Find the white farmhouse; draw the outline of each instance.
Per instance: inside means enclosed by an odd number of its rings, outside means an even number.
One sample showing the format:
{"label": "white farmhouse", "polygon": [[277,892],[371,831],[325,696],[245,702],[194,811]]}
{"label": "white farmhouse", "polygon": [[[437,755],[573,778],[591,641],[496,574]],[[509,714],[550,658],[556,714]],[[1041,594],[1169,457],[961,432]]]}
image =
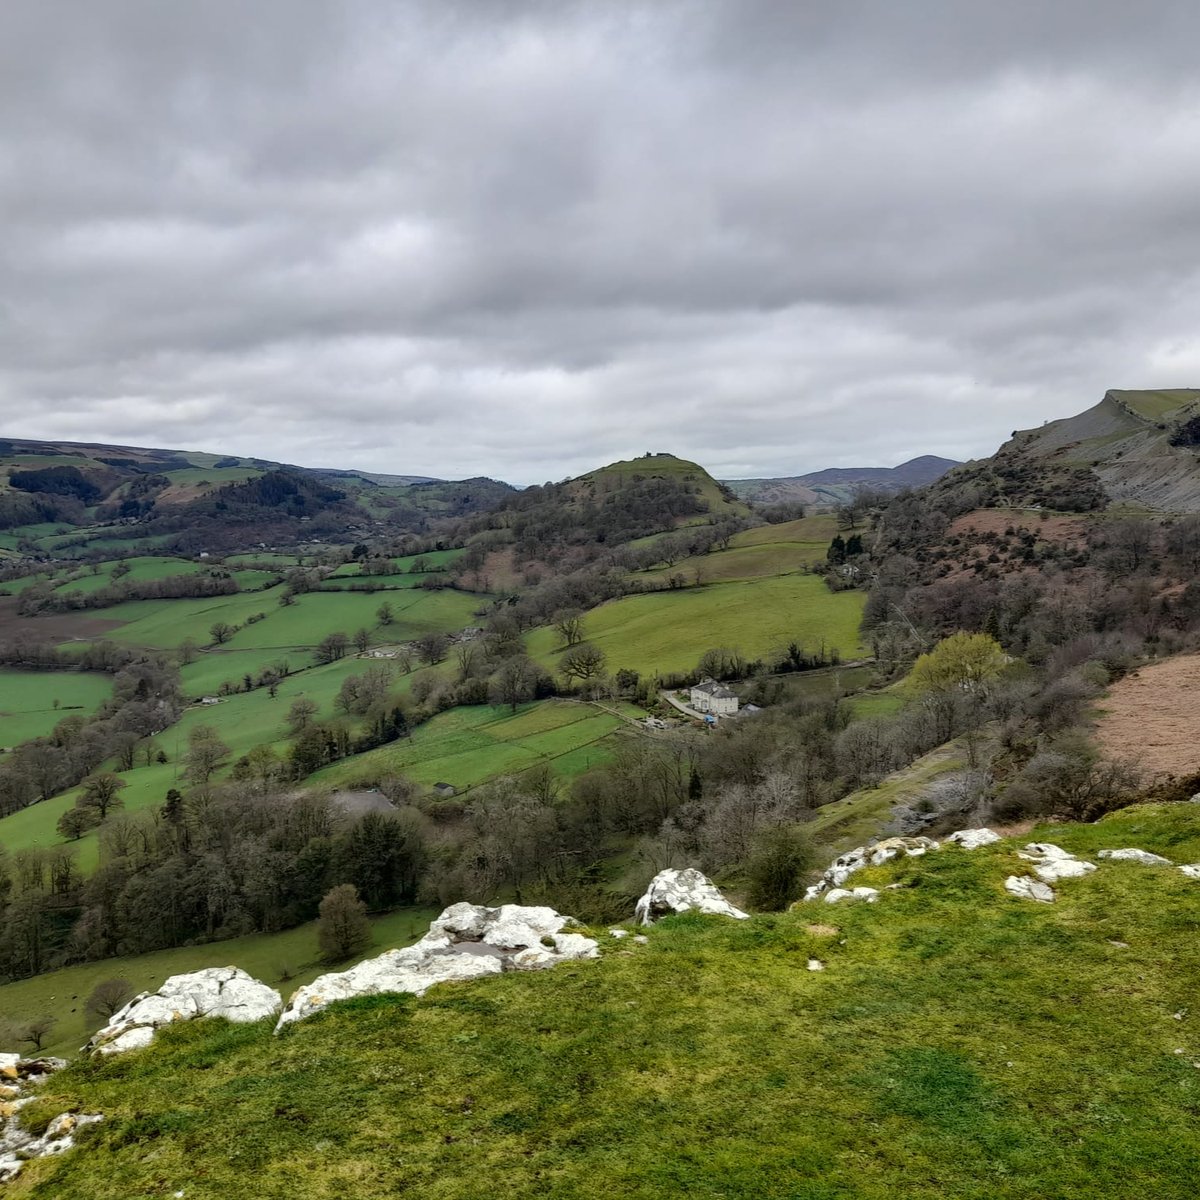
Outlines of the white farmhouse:
{"label": "white farmhouse", "polygon": [[690,689],[690,704],[693,709],[702,713],[710,713],[716,716],[731,716],[737,714],[739,701],[735,693],[718,682],[711,679],[707,679]]}

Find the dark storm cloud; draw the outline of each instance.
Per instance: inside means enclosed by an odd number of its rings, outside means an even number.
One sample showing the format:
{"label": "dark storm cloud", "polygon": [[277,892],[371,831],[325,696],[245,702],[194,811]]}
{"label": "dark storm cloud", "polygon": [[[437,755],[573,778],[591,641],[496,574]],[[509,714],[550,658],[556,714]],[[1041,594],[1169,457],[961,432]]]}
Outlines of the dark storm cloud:
{"label": "dark storm cloud", "polygon": [[727,475],[772,474],[930,453],[987,454],[1012,428],[1081,409],[1111,386],[1160,386],[1200,380],[1200,95],[1191,58],[1200,24],[1194,5],[882,3],[552,3],[271,0],[178,5],[146,0],[14,0],[0,8],[0,416],[6,433],[204,448],[382,470],[554,479],[619,455],[669,447]]}

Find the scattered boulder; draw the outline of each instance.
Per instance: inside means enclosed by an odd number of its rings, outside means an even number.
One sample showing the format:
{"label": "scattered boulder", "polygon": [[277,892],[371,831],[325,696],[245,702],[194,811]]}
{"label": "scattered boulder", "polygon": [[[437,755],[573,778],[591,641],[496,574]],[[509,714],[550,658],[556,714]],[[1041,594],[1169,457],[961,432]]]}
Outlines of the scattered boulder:
{"label": "scattered boulder", "polygon": [[1200,863],[1193,864],[1181,865],[1179,869],[1187,877],[1200,880]]}
{"label": "scattered boulder", "polygon": [[1055,845],[1047,843],[1028,843],[1019,857],[1034,864],[1034,872],[1044,884],[1054,883],[1067,878],[1076,878],[1084,876],[1097,869],[1094,863],[1078,860],[1068,852]]}
{"label": "scattered boulder", "polygon": [[730,917],[736,919],[748,919],[749,915],[729,903],[711,881],[697,869],[666,869],[654,877],[644,895],[638,900],[635,910],[635,922],[647,926],[664,915],[693,911]]}
{"label": "scattered boulder", "polygon": [[1044,903],[1049,903],[1055,901],[1055,894],[1052,888],[1045,883],[1026,876],[1021,877],[1011,876],[1005,880],[1005,889],[1015,896]]}
{"label": "scattered boulder", "polygon": [[157,991],[141,993],[122,1008],[89,1041],[84,1050],[109,1055],[149,1046],[158,1028],[178,1021],[206,1017],[223,1017],[235,1023],[253,1022],[275,1014],[281,1006],[282,998],[278,992],[236,967],[204,968],[192,973],[168,977]]}
{"label": "scattered boulder", "polygon": [[40,1138],[24,1128],[20,1120],[20,1110],[34,1098],[31,1091],[50,1074],[67,1065],[64,1060],[52,1058],[22,1059],[17,1055],[0,1054],[0,1068],[13,1083],[5,1085],[6,1092],[14,1093],[0,1107],[0,1183],[10,1182],[21,1171],[26,1161],[65,1152],[73,1147],[76,1131],[104,1119],[99,1115],[86,1115],[63,1113],[53,1118]]}
{"label": "scattered boulder", "polygon": [[1123,849],[1101,850],[1097,853],[1097,858],[1118,861],[1132,861],[1146,866],[1173,865],[1171,860],[1159,855],[1136,848],[1125,848]]}
{"label": "scattered boulder", "polygon": [[805,891],[804,901],[816,900],[831,889],[842,889],[851,875],[868,866],[880,865],[900,856],[919,856],[939,848],[939,842],[923,836],[890,838],[868,846],[860,846],[838,857],[826,870],[820,880]]}
{"label": "scattered boulder", "polygon": [[814,958],[809,958],[807,962],[807,969],[811,972],[821,971],[825,969],[825,964],[818,959]]}
{"label": "scattered boulder", "polygon": [[960,830],[950,834],[945,840],[960,846],[965,849],[972,850],[1000,841],[1000,835],[988,828]]}
{"label": "scattered boulder", "polygon": [[858,887],[851,889],[833,888],[823,896],[826,904],[834,904],[846,900],[861,900],[871,903],[876,902],[879,896],[879,891],[873,888],[865,887]]}
{"label": "scattered boulder", "polygon": [[409,947],[391,950],[342,972],[328,973],[295,992],[280,1015],[276,1032],[321,1010],[331,1002],[356,996],[395,993],[422,994],[437,983],[478,978],[512,970],[531,970],[551,967],[560,962],[599,956],[598,944],[591,938],[566,930],[577,922],[547,907],[506,905],[495,908],[459,902],[443,911],[420,941]]}

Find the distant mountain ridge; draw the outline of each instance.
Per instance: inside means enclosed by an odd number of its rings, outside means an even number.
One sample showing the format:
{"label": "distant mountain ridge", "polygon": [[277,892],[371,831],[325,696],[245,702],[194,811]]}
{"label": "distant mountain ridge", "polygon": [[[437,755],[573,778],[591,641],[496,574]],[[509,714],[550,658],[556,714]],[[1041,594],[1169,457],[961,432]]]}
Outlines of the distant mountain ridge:
{"label": "distant mountain ridge", "polygon": [[894,467],[870,467],[830,468],[793,477],[723,480],[725,484],[744,501],[762,504],[783,503],[840,503],[859,487],[867,486],[888,491],[898,491],[933,483],[961,463],[934,455],[923,455]]}

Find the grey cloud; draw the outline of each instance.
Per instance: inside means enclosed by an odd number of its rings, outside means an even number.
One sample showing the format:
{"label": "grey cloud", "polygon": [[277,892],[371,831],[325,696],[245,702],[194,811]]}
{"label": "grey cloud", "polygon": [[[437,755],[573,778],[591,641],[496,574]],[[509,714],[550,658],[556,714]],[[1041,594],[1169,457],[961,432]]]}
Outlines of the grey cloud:
{"label": "grey cloud", "polygon": [[1012,428],[1081,409],[1108,387],[1186,384],[1200,377],[1195,321],[1200,293],[1200,97],[1191,60],[1200,12],[1182,3],[970,6],[946,0],[799,5],[750,0],[561,3],[272,0],[165,6],[152,0],[14,0],[0,9],[0,413],[6,433],[199,447],[328,465],[452,475],[487,473],[522,481],[561,477],[616,456],[669,447],[727,475],[774,474],[930,453],[987,454]]}

